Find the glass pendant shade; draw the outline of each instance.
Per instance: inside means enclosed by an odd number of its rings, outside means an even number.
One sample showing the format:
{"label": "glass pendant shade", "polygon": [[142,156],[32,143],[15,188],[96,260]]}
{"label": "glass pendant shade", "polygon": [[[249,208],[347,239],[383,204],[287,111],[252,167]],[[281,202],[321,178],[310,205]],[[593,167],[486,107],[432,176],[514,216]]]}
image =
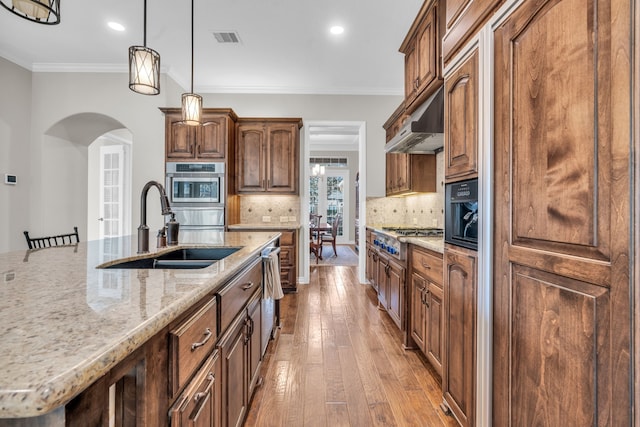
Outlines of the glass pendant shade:
{"label": "glass pendant shade", "polygon": [[182,118],[184,123],[188,125],[195,126],[199,125],[201,121],[202,105],[202,98],[200,95],[193,93],[182,93]]}
{"label": "glass pendant shade", "polygon": [[60,0],[0,0],[0,4],[15,14],[30,21],[50,25],[54,25],[60,23]]}
{"label": "glass pendant shade", "polygon": [[147,95],[156,95],[160,93],[160,55],[155,50],[142,46],[131,46],[129,49],[129,88],[135,92]]}

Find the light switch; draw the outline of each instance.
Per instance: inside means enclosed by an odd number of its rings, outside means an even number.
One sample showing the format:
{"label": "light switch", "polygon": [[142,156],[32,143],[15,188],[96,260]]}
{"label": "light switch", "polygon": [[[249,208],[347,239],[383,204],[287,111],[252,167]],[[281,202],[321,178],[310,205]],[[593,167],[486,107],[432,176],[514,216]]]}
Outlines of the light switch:
{"label": "light switch", "polygon": [[294,216],[289,216],[289,222],[294,222],[296,221],[296,217]]}
{"label": "light switch", "polygon": [[269,216],[262,216],[262,222],[271,222],[271,217]]}
{"label": "light switch", "polygon": [[281,223],[288,222],[288,216],[280,216],[280,221]]}

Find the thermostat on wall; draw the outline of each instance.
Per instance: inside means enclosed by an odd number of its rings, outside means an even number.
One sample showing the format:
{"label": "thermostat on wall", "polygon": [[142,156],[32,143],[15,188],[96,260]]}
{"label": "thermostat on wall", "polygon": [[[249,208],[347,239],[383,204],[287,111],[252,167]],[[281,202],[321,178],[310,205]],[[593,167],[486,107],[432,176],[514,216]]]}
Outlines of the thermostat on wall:
{"label": "thermostat on wall", "polygon": [[18,184],[17,183],[17,175],[5,174],[5,184],[14,185]]}

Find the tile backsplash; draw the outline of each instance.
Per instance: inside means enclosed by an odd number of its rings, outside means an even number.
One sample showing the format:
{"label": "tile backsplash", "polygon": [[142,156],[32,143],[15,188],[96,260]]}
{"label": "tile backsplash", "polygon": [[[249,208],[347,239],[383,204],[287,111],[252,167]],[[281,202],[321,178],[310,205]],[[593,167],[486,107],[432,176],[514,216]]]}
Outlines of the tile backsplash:
{"label": "tile backsplash", "polygon": [[[263,223],[263,217],[267,216],[270,217],[270,223],[275,224],[281,223],[281,217],[287,217],[286,223],[295,222],[300,223],[300,198],[297,196],[287,196],[273,195],[265,196],[257,195],[255,196],[242,196],[240,199],[240,221],[244,224],[248,224]],[[291,217],[295,217],[294,221],[291,221]]]}
{"label": "tile backsplash", "polygon": [[367,198],[366,202],[367,216],[367,224],[410,225],[415,225],[425,227],[444,227],[444,152],[436,154],[436,167],[437,193],[424,193],[402,197]]}

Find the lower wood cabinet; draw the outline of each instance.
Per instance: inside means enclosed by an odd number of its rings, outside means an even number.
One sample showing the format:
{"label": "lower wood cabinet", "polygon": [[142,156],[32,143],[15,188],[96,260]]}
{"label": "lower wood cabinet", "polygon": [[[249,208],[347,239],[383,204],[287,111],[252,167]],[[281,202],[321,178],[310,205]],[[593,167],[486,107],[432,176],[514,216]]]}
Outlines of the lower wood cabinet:
{"label": "lower wood cabinet", "polygon": [[216,427],[220,426],[221,407],[220,396],[221,392],[220,388],[221,366],[219,352],[215,351],[207,360],[197,374],[187,386],[181,396],[176,402],[170,412],[170,427]]}
{"label": "lower wood cabinet", "polygon": [[380,306],[385,309],[398,328],[402,329],[404,321],[404,312],[406,272],[406,268],[401,264],[389,257],[378,252],[377,273],[378,298]]}
{"label": "lower wood cabinet", "polygon": [[442,286],[442,268],[443,260],[440,254],[411,245],[410,254],[410,285],[409,296],[410,300],[409,333],[413,342],[424,354],[437,372],[442,376],[443,338],[443,323],[444,317],[443,308],[444,292]]}
{"label": "lower wood cabinet", "polygon": [[260,312],[261,292],[256,292],[250,301],[248,307],[239,314],[219,342],[218,346],[220,353],[222,369],[222,389],[221,393],[222,415],[222,426],[241,426],[244,420],[252,394],[258,382],[261,355],[260,346],[260,333],[261,327]]}
{"label": "lower wood cabinet", "polygon": [[447,245],[444,251],[444,354],[442,380],[443,396],[443,405],[450,410],[462,426],[473,426],[475,422],[475,380],[476,342],[477,252],[463,248]]}

